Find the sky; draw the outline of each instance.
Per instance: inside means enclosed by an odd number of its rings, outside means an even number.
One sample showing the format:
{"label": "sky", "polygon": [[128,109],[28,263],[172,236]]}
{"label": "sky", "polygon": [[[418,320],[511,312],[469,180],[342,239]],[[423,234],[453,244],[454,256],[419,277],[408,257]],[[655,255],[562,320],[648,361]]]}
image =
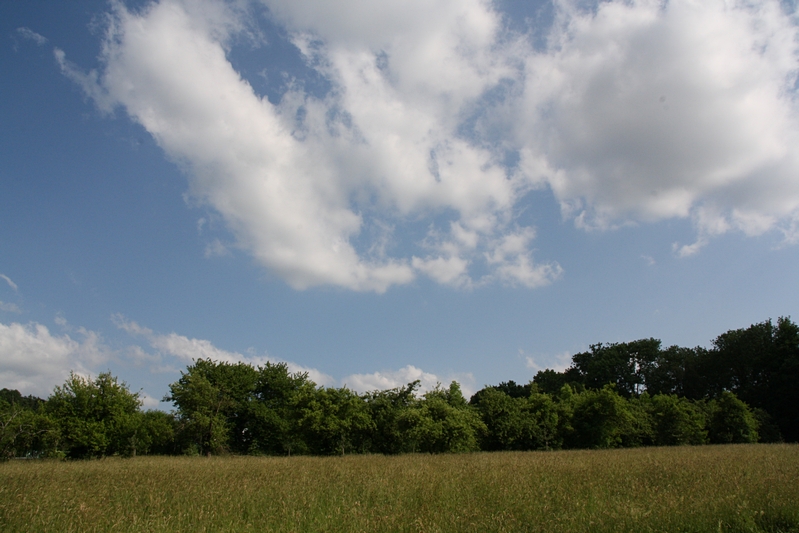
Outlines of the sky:
{"label": "sky", "polygon": [[709,346],[721,332],[797,313],[799,249],[799,22],[795,2],[718,0],[494,0],[192,0],[31,2],[0,2],[0,386],[45,397],[73,371],[86,377],[109,371],[140,393],[146,408],[170,409],[161,399],[196,358],[249,363],[282,362],[325,386],[346,386],[359,392],[396,387],[419,378],[423,391],[456,379],[467,394],[507,379],[526,384],[542,368],[562,369],[589,345],[656,337],[666,346]]}

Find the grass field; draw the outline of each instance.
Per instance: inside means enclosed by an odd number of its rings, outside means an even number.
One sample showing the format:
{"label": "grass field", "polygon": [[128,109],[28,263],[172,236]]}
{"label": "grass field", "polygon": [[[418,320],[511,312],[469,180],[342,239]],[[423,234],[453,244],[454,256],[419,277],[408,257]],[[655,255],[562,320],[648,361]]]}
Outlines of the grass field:
{"label": "grass field", "polygon": [[9,532],[110,531],[211,531],[215,532],[278,531],[368,531],[451,532],[518,531],[529,532],[626,531],[701,532],[740,531],[799,532],[799,445],[740,445],[584,451],[434,455],[263,458],[253,457],[192,458],[157,457],[80,462],[16,461],[0,464],[0,530]]}

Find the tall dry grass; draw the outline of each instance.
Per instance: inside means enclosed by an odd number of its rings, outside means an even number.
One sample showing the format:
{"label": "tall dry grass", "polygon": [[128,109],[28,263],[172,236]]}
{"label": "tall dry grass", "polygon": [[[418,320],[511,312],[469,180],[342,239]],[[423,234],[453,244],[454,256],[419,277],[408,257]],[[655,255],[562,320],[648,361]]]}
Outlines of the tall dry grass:
{"label": "tall dry grass", "polygon": [[215,532],[318,531],[498,532],[647,531],[680,532],[740,531],[799,532],[799,445],[739,445],[616,450],[438,455],[260,458],[254,457],[109,459],[85,462],[12,462],[0,465],[0,530],[9,532],[110,531],[211,531]]}

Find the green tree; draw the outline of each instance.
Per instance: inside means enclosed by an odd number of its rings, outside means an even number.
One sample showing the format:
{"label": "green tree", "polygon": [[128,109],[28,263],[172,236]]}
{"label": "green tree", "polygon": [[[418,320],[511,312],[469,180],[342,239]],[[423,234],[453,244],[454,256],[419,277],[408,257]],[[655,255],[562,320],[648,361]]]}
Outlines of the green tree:
{"label": "green tree", "polygon": [[661,446],[680,445],[698,445],[707,443],[706,416],[702,409],[695,403],[685,398],[680,398],[675,395],[659,394],[651,397],[651,407],[654,429],[654,444]]}
{"label": "green tree", "polygon": [[561,418],[564,414],[550,394],[534,392],[526,400],[525,410],[534,418],[533,430],[530,434],[529,449],[558,449],[562,446],[563,440],[560,435],[560,429],[563,422]]}
{"label": "green tree", "polygon": [[717,398],[708,403],[709,416],[708,431],[710,442],[714,444],[747,443],[753,443],[758,441],[757,422],[747,404],[742,401],[732,392],[725,391]]}
{"label": "green tree", "polygon": [[573,431],[569,439],[570,447],[583,448],[614,448],[622,445],[625,437],[634,432],[634,419],[627,401],[617,393],[613,385],[607,385],[601,389],[597,390],[591,389],[574,396],[572,421]]}
{"label": "green tree", "polygon": [[715,397],[725,391],[730,391],[753,408],[764,408],[773,418],[785,439],[789,441],[799,441],[799,387],[795,386],[799,378],[799,327],[788,318],[780,317],[775,325],[771,320],[753,325],[745,329],[731,330],[714,339],[714,346],[702,360],[702,374],[712,377],[707,395]]}
{"label": "green tree", "polygon": [[59,443],[66,455],[75,458],[114,455],[130,455],[135,451],[137,429],[140,419],[139,409],[141,405],[139,394],[130,392],[128,386],[107,372],[99,374],[94,380],[71,373],[65,384],[56,388],[45,404],[45,412],[57,423],[60,435]]}
{"label": "green tree", "polygon": [[546,393],[552,395],[558,395],[562,390],[564,386],[568,386],[575,390],[579,391],[584,390],[585,386],[583,382],[583,378],[575,367],[571,367],[562,372],[557,372],[551,369],[542,370],[537,372],[533,379],[533,384],[537,387],[539,392]]}
{"label": "green tree", "polygon": [[630,397],[643,391],[644,385],[644,377],[655,363],[660,350],[660,340],[651,338],[625,343],[600,344],[591,345],[589,352],[578,353],[572,356],[572,367],[576,369],[586,387],[599,390],[607,384],[614,384],[618,393],[626,397]]}
{"label": "green tree", "polygon": [[141,454],[170,455],[178,453],[180,450],[176,448],[176,438],[177,422],[175,418],[172,414],[157,410],[149,410],[139,414],[139,423],[137,426],[136,437],[137,453]]}
{"label": "green tree", "polygon": [[421,383],[417,380],[402,387],[381,391],[367,392],[363,397],[365,401],[373,423],[369,446],[372,451],[385,454],[395,454],[412,451],[400,425],[404,413],[415,405],[418,401],[414,393]]}
{"label": "green tree", "polygon": [[308,392],[299,398],[300,427],[311,453],[323,455],[341,454],[364,451],[364,445],[368,440],[368,435],[374,427],[365,401],[358,395],[344,386],[344,388],[321,388]]}
{"label": "green tree", "polygon": [[473,397],[476,401],[475,405],[486,428],[481,443],[481,448],[485,450],[527,450],[557,448],[560,444],[557,434],[558,430],[558,414],[555,404],[549,395],[534,392],[525,397],[512,397],[499,388],[487,387]]}
{"label": "green tree", "polygon": [[217,363],[209,359],[196,361],[188,367],[186,372],[181,372],[181,378],[170,386],[170,394],[163,399],[175,403],[182,437],[188,441],[189,447],[187,451],[193,449],[206,456],[226,451],[230,437],[231,429],[228,416],[236,406],[236,400],[229,384],[219,377],[226,372],[218,372],[218,367],[227,363]]}
{"label": "green tree", "polygon": [[42,412],[37,403],[16,402],[12,404],[0,398],[0,461],[15,457],[45,457],[55,454],[58,432],[53,421]]}
{"label": "green tree", "polygon": [[487,430],[477,412],[468,404],[463,396],[458,383],[453,381],[447,390],[440,387],[426,393],[421,400],[401,413],[399,424],[412,452],[435,453],[466,452],[479,450],[479,438]]}
{"label": "green tree", "polygon": [[4,401],[11,406],[15,405],[24,409],[36,411],[46,402],[42,399],[31,395],[27,396],[23,396],[18,390],[4,388],[0,390],[0,401]]}
{"label": "green tree", "polygon": [[665,394],[671,394],[696,400],[706,397],[708,389],[707,379],[701,373],[700,362],[705,356],[707,350],[701,347],[693,348],[685,348],[677,346],[672,346],[659,352],[653,364],[649,365],[644,369],[643,378],[646,389],[650,395]]}
{"label": "green tree", "polygon": [[301,434],[299,425],[301,416],[299,408],[302,399],[314,393],[316,386],[308,377],[308,373],[290,373],[285,363],[267,363],[263,366],[257,368],[258,373],[254,388],[253,400],[248,403],[248,427],[251,438],[250,453],[259,453],[281,455],[296,453],[307,453],[308,449]]}
{"label": "green tree", "polygon": [[492,387],[488,387],[475,394],[474,398],[476,407],[486,428],[484,435],[481,441],[481,448],[488,451],[525,449],[523,436],[526,432],[525,423],[529,422],[523,418],[522,411],[523,399],[513,398],[504,392]]}

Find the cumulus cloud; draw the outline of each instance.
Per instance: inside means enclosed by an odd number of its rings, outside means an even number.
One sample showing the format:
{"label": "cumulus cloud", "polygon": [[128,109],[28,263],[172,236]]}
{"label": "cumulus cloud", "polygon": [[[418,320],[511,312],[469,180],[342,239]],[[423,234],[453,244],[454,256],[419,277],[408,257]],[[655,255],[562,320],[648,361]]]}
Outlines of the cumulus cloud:
{"label": "cumulus cloud", "polygon": [[626,221],[647,222],[677,217],[692,219],[697,230],[696,243],[674,247],[680,255],[692,255],[717,235],[736,229],[747,235],[759,235],[771,229],[789,227],[799,208],[799,160],[796,153],[799,129],[795,89],[799,68],[796,20],[776,1],[669,1],[635,0],[603,2],[587,12],[568,1],[557,2],[558,14],[547,51],[526,58],[527,82],[521,100],[507,104],[514,116],[526,115],[524,120],[513,119],[524,171],[548,183],[561,203],[564,214],[586,229],[608,228]]}
{"label": "cumulus cloud", "polygon": [[0,323],[0,384],[6,388],[17,389],[23,393],[46,397],[50,394],[55,386],[62,384],[71,370],[86,376],[98,366],[110,359],[111,351],[104,343],[97,333],[81,328],[76,329],[76,340],[68,335],[52,335],[46,326],[36,323],[24,325],[19,323],[4,324]]}
{"label": "cumulus cloud", "polygon": [[[244,2],[161,0],[132,13],[118,2],[110,15],[99,68],[87,72],[70,63],[61,49],[54,51],[60,68],[106,112],[118,107],[150,133],[165,152],[188,172],[191,196],[220,214],[240,247],[296,289],[326,284],[377,293],[424,275],[439,283],[468,288],[492,282],[531,287],[546,285],[561,276],[559,264],[533,260],[534,228],[518,226],[525,199],[539,188],[550,188],[565,215],[586,230],[604,230],[627,224],[686,217],[696,225],[696,243],[675,245],[678,255],[693,255],[715,236],[735,229],[750,237],[776,228],[794,243],[799,209],[796,85],[799,40],[794,16],[777,0],[610,0],[590,6],[575,0],[555,0],[555,20],[545,47],[533,47],[534,37],[509,30],[493,4],[485,0],[268,0]],[[253,35],[250,13],[260,5],[281,26],[306,63],[330,88],[323,94],[306,90],[303,80],[291,80],[276,104],[259,95],[231,62],[236,43]],[[210,256],[225,252],[216,240],[205,251]],[[418,234],[419,221],[429,221],[427,233]]]}
{"label": "cumulus cloud", "polygon": [[[530,187],[527,179],[502,167],[493,150],[460,134],[466,117],[477,109],[480,99],[514,73],[508,54],[498,50],[513,47],[501,37],[501,18],[485,1],[365,2],[267,2],[270,13],[282,23],[306,60],[333,87],[327,95],[309,95],[299,82],[285,93],[277,106],[258,96],[228,59],[229,43],[247,31],[241,12],[222,2],[162,0],[134,14],[118,4],[111,18],[99,70],[86,73],[69,63],[61,50],[55,52],[61,69],[106,111],[117,105],[150,132],[169,156],[186,166],[193,196],[220,212],[242,247],[297,289],[323,284],[381,292],[392,285],[408,283],[421,272],[440,282],[464,286],[468,267],[493,253],[511,224],[514,203]],[[362,242],[379,229],[431,216],[446,216],[477,237],[476,246],[464,247],[448,231],[436,232],[439,247],[451,245],[448,254],[432,251],[415,261],[408,255],[391,256],[373,242]],[[557,268],[539,269],[526,249],[496,278],[534,286],[550,282]],[[504,262],[487,265],[500,271]]]}

